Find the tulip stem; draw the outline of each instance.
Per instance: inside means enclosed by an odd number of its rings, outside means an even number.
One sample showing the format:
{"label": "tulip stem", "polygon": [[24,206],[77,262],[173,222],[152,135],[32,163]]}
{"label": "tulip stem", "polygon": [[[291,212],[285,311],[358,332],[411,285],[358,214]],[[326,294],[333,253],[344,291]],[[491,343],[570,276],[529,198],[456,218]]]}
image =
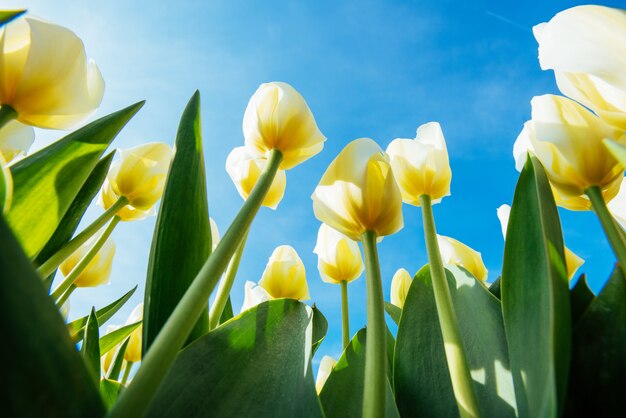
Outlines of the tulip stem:
{"label": "tulip stem", "polygon": [[122,380],[120,383],[123,385],[126,385],[126,383],[130,374],[131,371],[134,364],[134,362],[130,361],[127,360],[126,363],[124,372]]}
{"label": "tulip stem", "polygon": [[243,239],[244,232],[249,230],[251,224],[269,190],[283,157],[280,151],[272,150],[265,167],[252,191],[214,251],[204,264],[155,339],[152,345],[145,355],[132,383],[123,393],[109,413],[109,417],[136,417],[143,416],[145,410],[175,359],[205,307],[210,296],[223,272]]}
{"label": "tulip stem", "polygon": [[1,105],[0,110],[0,129],[6,125],[6,124],[12,120],[16,119],[18,115],[14,108],[8,105]]}
{"label": "tulip stem", "polygon": [[209,330],[215,329],[218,325],[232,288],[240,263],[244,249],[247,240],[248,232],[246,232],[239,246],[231,259],[225,274],[222,279],[218,288],[216,297],[210,310],[209,317]]}
{"label": "tulip stem", "polygon": [[427,249],[432,283],[442,336],[453,389],[461,417],[480,417],[479,404],[476,395],[459,328],[456,313],[454,309],[448,284],[437,240],[435,224],[432,209],[431,199],[429,195],[420,195],[420,202],[422,209],[425,240]]}
{"label": "tulip stem", "polygon": [[57,307],[60,309],[67,300],[69,297],[77,287],[76,285],[72,283],[69,287],[61,296],[56,302]]}
{"label": "tulip stem", "polygon": [[116,215],[94,244],[80,260],[67,276],[52,293],[51,297],[58,302],[62,297],[63,294],[72,286],[79,276],[94,258],[100,250],[113,231],[121,219]]}
{"label": "tulip stem", "polygon": [[103,213],[80,233],[78,234],[41,265],[37,270],[41,277],[46,277],[52,273],[57,267],[83,244],[104,226],[110,220],[115,216],[118,211],[128,204],[128,199],[122,196],[108,209]]}
{"label": "tulip stem", "polygon": [[617,223],[609,211],[602,195],[600,188],[596,186],[587,189],[585,193],[591,201],[592,207],[598,218],[620,265],[622,270],[626,271],[626,241],[620,226]]}
{"label": "tulip stem", "polygon": [[348,292],[347,290],[348,282],[344,280],[340,281],[342,304],[342,337],[343,349],[345,350],[348,345],[350,341],[349,321],[348,300]]}
{"label": "tulip stem", "polygon": [[386,327],[384,315],[384,303],[381,276],[376,243],[376,232],[368,231],[361,236],[364,252],[366,271],[367,305],[367,320],[365,373],[363,407],[363,418],[377,418],[385,416],[386,402],[387,357],[386,350]]}

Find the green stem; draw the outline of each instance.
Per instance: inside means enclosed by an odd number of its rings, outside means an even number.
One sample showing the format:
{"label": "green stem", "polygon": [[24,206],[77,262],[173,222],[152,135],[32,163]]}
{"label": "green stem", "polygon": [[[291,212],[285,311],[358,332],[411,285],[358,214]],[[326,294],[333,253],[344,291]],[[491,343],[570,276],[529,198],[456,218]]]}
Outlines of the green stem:
{"label": "green stem", "polygon": [[361,240],[363,245],[366,271],[367,305],[367,320],[365,372],[363,407],[363,418],[379,418],[385,416],[386,402],[387,357],[386,350],[386,326],[384,316],[384,302],[381,276],[376,243],[376,232],[368,231],[362,235]]}
{"label": "green stem", "polygon": [[42,277],[46,277],[52,273],[57,267],[83,244],[97,232],[121,209],[128,204],[127,198],[122,196],[108,209],[80,233],[67,243],[40,266],[37,270]]}
{"label": "green stem", "polygon": [[345,280],[340,282],[341,289],[342,303],[342,337],[343,349],[345,350],[348,345],[350,341],[349,321],[348,300],[348,293],[347,288],[348,284]]}
{"label": "green stem", "polygon": [[280,151],[272,150],[267,163],[255,186],[215,250],[205,263],[170,316],[144,357],[132,384],[126,389],[109,413],[109,417],[141,417],[172,364],[205,307],[216,284],[243,238],[244,232],[248,230],[266,195],[278,170],[282,157]]}
{"label": "green stem", "polygon": [[461,417],[480,417],[479,404],[475,393],[474,386],[459,329],[456,314],[452,302],[450,291],[438,245],[430,195],[421,195],[420,199],[423,215],[424,233],[428,255],[433,288],[445,350],[452,385]]}
{"label": "green stem", "polygon": [[79,276],[94,258],[100,250],[113,231],[121,219],[116,215],[94,244],[80,260],[56,289],[52,292],[51,297],[55,300],[59,300],[66,291],[72,286]]}
{"label": "green stem", "polygon": [[77,287],[76,285],[72,283],[69,287],[60,297],[56,302],[57,307],[60,309],[67,300],[69,297]]}
{"label": "green stem", "polygon": [[131,371],[134,364],[135,363],[131,361],[127,361],[126,364],[123,377],[121,382],[120,382],[122,385],[126,385],[126,383],[130,374]]}
{"label": "green stem", "polygon": [[216,297],[209,313],[209,330],[212,330],[216,328],[218,324],[229,297],[240,263],[246,242],[248,233],[246,232],[239,246],[231,259],[225,274],[222,279],[218,288]]}
{"label": "green stem", "polygon": [[605,233],[613,250],[622,269],[626,271],[626,242],[620,226],[618,225],[609,211],[602,195],[600,188],[596,186],[586,189],[585,193],[591,201],[593,209],[599,219]]}
{"label": "green stem", "polygon": [[5,104],[0,107],[0,129],[6,125],[6,124],[12,120],[16,119],[18,115],[16,111],[10,106]]}

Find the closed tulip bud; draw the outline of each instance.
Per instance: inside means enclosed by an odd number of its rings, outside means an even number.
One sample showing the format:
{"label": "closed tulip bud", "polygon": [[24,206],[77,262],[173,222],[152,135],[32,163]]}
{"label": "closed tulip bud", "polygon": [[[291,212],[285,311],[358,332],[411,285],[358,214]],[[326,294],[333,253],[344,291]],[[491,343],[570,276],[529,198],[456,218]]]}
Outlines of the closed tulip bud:
{"label": "closed tulip bud", "polygon": [[[106,352],[101,358],[101,370],[104,377],[108,374],[113,361],[119,346]],[[108,325],[106,329],[106,334],[110,334],[120,328],[120,326],[112,325]]]}
{"label": "closed tulip bud", "polygon": [[216,223],[213,218],[209,218],[210,222],[210,226],[212,243],[212,251],[214,251],[218,244],[220,240],[220,236],[218,227]]}
{"label": "closed tulip bud", "polygon": [[[95,256],[78,276],[73,284],[78,287],[94,287],[110,283],[109,282],[113,260],[115,252],[115,245],[112,239],[108,238]],[[97,235],[87,241],[81,246],[59,266],[61,272],[65,277],[70,273],[87,253],[99,238]]]}
{"label": "closed tulip bud", "polygon": [[243,130],[246,148],[256,157],[268,158],[271,150],[276,149],[282,153],[283,157],[279,167],[284,170],[291,168],[319,153],[323,148],[323,143],[326,139],[317,126],[312,113],[304,99],[293,87],[286,83],[280,82],[269,82],[261,85],[250,99],[244,115],[243,124]]}
{"label": "closed tulip bud", "polygon": [[393,234],[403,228],[402,205],[402,196],[394,177],[387,154],[372,139],[362,138],[350,142],[330,164],[312,195],[315,217],[355,241],[359,241],[364,232],[373,231],[380,237]]}
{"label": "closed tulip bud", "polygon": [[283,245],[276,248],[271,255],[259,282],[259,286],[263,287],[272,298],[290,298],[300,300],[306,300],[310,299],[304,264],[293,247],[287,245]]}
{"label": "closed tulip bud", "polygon": [[[267,163],[266,158],[257,158],[251,155],[245,147],[238,147],[233,149],[227,158],[226,163],[226,170],[241,196],[245,201],[251,193]],[[279,170],[274,178],[269,190],[261,205],[275,209],[283,198],[286,186],[286,174],[284,170]]]}
{"label": "closed tulip bud", "polygon": [[322,280],[328,283],[337,284],[343,281],[348,282],[355,280],[360,276],[364,268],[361,252],[357,243],[344,235],[325,224],[321,224],[318,232],[317,243],[313,252],[318,255],[318,269]]}
{"label": "closed tulip bud", "polygon": [[[133,330],[129,337],[130,338],[124,355],[124,359],[129,362],[137,362],[141,360],[142,356],[142,331],[143,323]],[[143,318],[143,302],[134,308],[126,322],[126,326],[142,320]]]}
{"label": "closed tulip bud", "polygon": [[440,250],[443,263],[449,265],[456,265],[462,267],[468,271],[477,279],[483,281],[487,279],[488,272],[482,260],[481,254],[468,246],[452,238],[440,235],[437,235],[437,240]]}
{"label": "closed tulip bud", "polygon": [[9,164],[12,160],[21,155],[25,155],[33,143],[35,138],[33,128],[29,126],[26,126],[16,121],[10,121],[5,126],[0,129],[0,153]]}
{"label": "closed tulip bud", "polygon": [[444,197],[450,195],[451,172],[445,140],[439,123],[431,122],[418,127],[415,139],[396,139],[390,143],[387,149],[394,175],[402,193],[403,202],[420,207],[420,196],[429,194],[433,203],[437,203]]}
{"label": "closed tulip bud", "polygon": [[102,189],[100,203],[105,209],[110,208],[121,197],[128,199],[128,204],[116,213],[124,221],[130,221],[145,218],[153,213],[153,207],[162,195],[169,167],[172,157],[172,150],[169,145],[162,143],[149,143],[121,151],[121,158],[112,164]]}
{"label": "closed tulip bud", "polygon": [[246,281],[245,286],[244,301],[240,312],[243,312],[261,303],[272,299],[272,298],[265,289],[261,286],[256,285],[255,283],[250,281]]}
{"label": "closed tulip bud", "polygon": [[65,129],[80,123],[100,105],[104,90],[104,82],[98,69],[93,60],[87,59],[83,43],[74,33],[63,27],[28,16],[16,20],[0,29],[0,67],[3,75],[0,79],[0,104],[12,107],[17,113],[17,118],[20,122],[42,128]]}
{"label": "closed tulip bud", "polygon": [[391,285],[390,301],[394,305],[402,309],[405,303],[406,297],[409,291],[413,279],[409,273],[406,269],[401,268],[397,270],[393,277]]}
{"label": "closed tulip bud", "polygon": [[336,364],[336,360],[330,356],[325,356],[321,359],[316,380],[316,390],[318,394],[322,391],[323,387],[331,373]]}

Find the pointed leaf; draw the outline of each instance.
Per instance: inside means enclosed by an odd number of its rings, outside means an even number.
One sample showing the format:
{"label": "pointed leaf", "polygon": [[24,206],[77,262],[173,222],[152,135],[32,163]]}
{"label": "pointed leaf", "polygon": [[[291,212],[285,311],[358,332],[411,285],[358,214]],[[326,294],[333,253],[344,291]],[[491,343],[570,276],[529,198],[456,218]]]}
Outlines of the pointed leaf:
{"label": "pointed leaf", "polygon": [[95,384],[97,385],[100,379],[100,362],[99,335],[99,327],[94,307],[92,310],[87,321],[84,332],[83,343],[81,349],[81,354],[86,365],[91,374]]}
{"label": "pointed leaf", "polygon": [[103,379],[100,383],[100,393],[105,406],[107,410],[111,408],[115,403],[121,391],[125,387],[116,381],[108,379]]}
{"label": "pointed leaf", "polygon": [[231,319],[234,315],[232,306],[232,302],[230,296],[229,296],[226,303],[221,316],[219,322],[220,325]]}
{"label": "pointed leaf", "polygon": [[402,309],[397,306],[392,304],[389,302],[385,302],[384,306],[387,313],[397,326],[399,324],[402,312]]}
{"label": "pointed leaf", "polygon": [[325,317],[314,304],[312,308],[313,312],[313,340],[312,350],[313,356],[327,335],[328,325],[327,319]]}
{"label": "pointed leaf", "polygon": [[489,290],[496,298],[501,299],[501,277],[499,277],[489,286]]}
{"label": "pointed leaf", "polygon": [[0,27],[4,26],[5,25],[14,19],[20,16],[26,12],[26,10],[14,10],[8,11],[2,10],[4,11],[0,11]]}
{"label": "pointed leaf", "polygon": [[118,345],[123,341],[136,329],[141,325],[141,321],[131,324],[123,326],[107,334],[100,338],[99,344],[100,352],[100,357],[106,353]]}
{"label": "pointed leaf", "polygon": [[117,350],[113,359],[110,366],[108,373],[106,377],[112,380],[118,380],[124,361],[124,356],[128,345],[131,339],[127,337]]}
{"label": "pointed leaf", "polygon": [[585,274],[581,274],[575,285],[570,292],[570,300],[572,316],[572,323],[575,327],[579,320],[592,302],[594,300],[595,296],[588,286]]}

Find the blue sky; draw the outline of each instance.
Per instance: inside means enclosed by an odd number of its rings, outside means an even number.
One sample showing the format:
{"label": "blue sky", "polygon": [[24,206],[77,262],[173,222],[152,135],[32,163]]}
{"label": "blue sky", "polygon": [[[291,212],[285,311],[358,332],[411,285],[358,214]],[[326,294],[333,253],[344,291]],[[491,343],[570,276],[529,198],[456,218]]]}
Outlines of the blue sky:
{"label": "blue sky", "polygon": [[[319,1],[315,2],[189,1],[176,3],[151,1],[5,1],[3,7],[28,7],[31,13],[71,28],[84,40],[88,54],[97,61],[106,82],[105,96],[96,118],[144,98],[148,102],[113,144],[121,149],[149,141],[173,142],[180,115],[191,93],[200,89],[211,215],[223,232],[242,202],[223,167],[230,149],[243,144],[241,122],[248,99],[261,82],[285,80],[305,96],[327,141],[321,154],[288,172],[286,194],[277,211],[263,209],[255,220],[232,296],[236,311],[242,305],[244,281],[258,281],[273,248],[286,243],[296,247],[306,266],[311,296],[330,321],[329,334],[318,353],[340,355],[340,288],[320,281],[313,252],[319,224],[313,214],[310,196],[328,164],[349,141],[361,137],[373,137],[384,149],[395,137],[414,138],[416,127],[430,121],[440,121],[446,138],[453,174],[452,195],[434,208],[438,232],[458,239],[482,253],[491,281],[500,276],[503,242],[495,208],[511,201],[517,177],[511,147],[530,112],[530,99],[535,95],[557,92],[552,73],[541,71],[537,59],[537,46],[531,31],[533,25],[550,19],[556,12],[581,3],[561,1],[539,2],[499,1]],[[86,314],[92,304],[101,307],[138,283],[139,289],[128,307],[114,317],[112,323],[123,323],[133,306],[141,301],[154,219],[120,225],[113,235],[118,247],[110,285],[94,289],[78,289],[72,297],[71,317]],[[615,259],[593,214],[561,210],[566,245],[587,261],[581,270],[587,272],[593,290],[602,288]],[[405,229],[383,241],[379,248],[386,300],[394,271],[402,266],[414,273],[427,261],[419,208],[404,205]],[[365,276],[349,285],[352,332],[365,324]],[[62,132],[38,131],[37,148],[62,136]],[[100,214],[101,208],[90,208],[86,222]],[[612,1],[603,4],[616,7],[622,2]]]}

